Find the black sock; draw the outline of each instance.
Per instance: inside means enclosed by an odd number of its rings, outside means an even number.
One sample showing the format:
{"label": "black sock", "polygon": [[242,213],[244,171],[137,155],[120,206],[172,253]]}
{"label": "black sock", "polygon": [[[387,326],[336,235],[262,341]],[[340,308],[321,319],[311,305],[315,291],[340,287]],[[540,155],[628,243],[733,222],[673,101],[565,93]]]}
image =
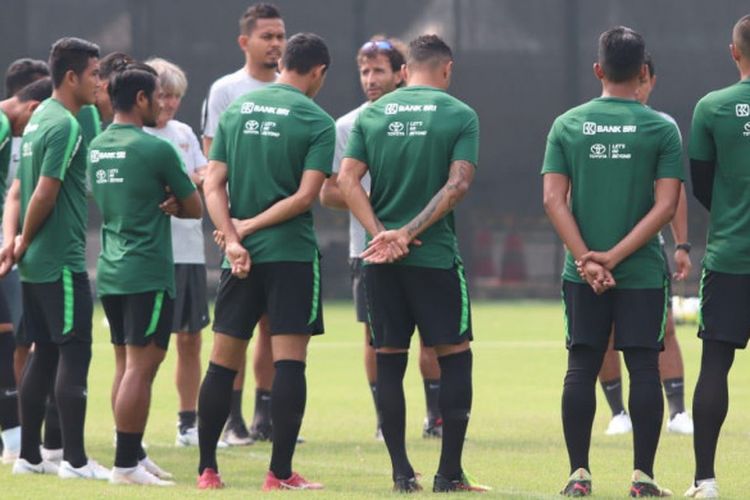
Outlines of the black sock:
{"label": "black sock", "polygon": [[199,474],[203,472],[205,468],[211,468],[218,472],[216,457],[216,448],[223,427],[229,414],[232,396],[232,385],[237,371],[210,362],[200,389],[198,405],[198,422],[200,457]]}
{"label": "black sock", "polygon": [[114,467],[128,468],[137,467],[139,460],[138,455],[144,433],[128,433],[117,431],[117,438],[116,453]]}
{"label": "black sock", "polygon": [[271,424],[271,407],[272,401],[271,392],[263,389],[256,389],[255,396],[255,402],[253,422],[253,428],[259,425],[263,426]]}
{"label": "black sock", "polygon": [[674,418],[677,414],[685,412],[684,395],[684,377],[675,378],[667,379],[663,381],[664,391],[667,401],[670,415],[670,419]]}
{"label": "black sock", "polygon": [[423,380],[425,396],[427,416],[429,421],[433,422],[441,418],[440,392],[441,390],[440,379],[425,379]]}
{"label": "black sock", "polygon": [[178,412],[179,424],[179,431],[182,435],[189,429],[195,427],[196,423],[197,415],[196,411],[182,411]]}
{"label": "black sock", "polygon": [[68,461],[73,467],[77,468],[86,464],[88,460],[85,453],[84,438],[84,432],[87,402],[87,379],[91,356],[91,344],[86,342],[79,342],[73,341],[59,346],[60,353],[55,388],[55,399],[57,404],[62,434],[64,460]]}
{"label": "black sock", "polygon": [[62,441],[62,433],[60,425],[59,414],[55,400],[54,391],[48,396],[45,405],[44,427],[43,440],[43,448],[50,450],[63,448]]}
{"label": "black sock", "polygon": [[622,393],[622,381],[620,377],[614,379],[600,382],[607,401],[612,413],[613,417],[625,412]]}
{"label": "black sock", "polygon": [[696,465],[695,480],[715,478],[714,466],[717,444],[721,428],[728,411],[728,390],[727,377],[734,360],[735,350],[734,346],[723,342],[704,340],[702,353],[700,374],[697,382],[693,399],[693,416],[695,425],[694,434],[694,449]]}
{"label": "black sock", "polygon": [[659,440],[664,408],[658,361],[659,351],[640,348],[624,349],[624,358],[628,369],[630,382],[629,409],[633,427],[634,459],[634,469],[640,470],[649,476],[654,477],[653,468],[656,452]]}
{"label": "black sock", "polygon": [[46,399],[53,385],[58,362],[58,347],[52,343],[36,342],[34,351],[27,362],[19,391],[20,414],[21,420],[21,448],[20,457],[34,464],[40,463],[42,459],[40,454],[41,434],[41,427],[44,416]]}
{"label": "black sock", "polygon": [[227,423],[229,427],[230,426],[235,425],[244,421],[242,411],[242,401],[243,389],[234,389],[231,394],[231,399],[230,410]]}
{"label": "black sock", "polygon": [[377,386],[377,382],[373,383],[369,383],[369,385],[373,399],[375,409],[376,413],[377,423],[378,428],[382,428],[382,417],[378,405]]}
{"label": "black sock", "polygon": [[597,376],[602,364],[605,353],[585,347],[572,347],[568,353],[568,367],[564,382],[564,386],[562,398],[562,415],[564,435],[569,456],[571,473],[579,468],[583,468],[589,471],[589,453],[592,428],[596,407],[595,385]]}
{"label": "black sock", "polygon": [[462,474],[461,457],[472,404],[472,352],[468,350],[463,352],[438,358],[441,370],[441,381],[439,399],[440,409],[443,420],[443,428],[442,445],[438,473],[449,479],[460,479]]}
{"label": "black sock", "polygon": [[271,416],[273,424],[273,439],[270,469],[278,479],[288,479],[292,473],[292,460],[306,404],[306,391],[305,362],[293,360],[280,360],[274,362],[275,374],[272,388],[271,411]]}
{"label": "black sock", "polygon": [[18,408],[18,395],[13,368],[13,359],[15,348],[15,341],[12,332],[4,332],[0,334],[0,430],[4,430],[19,427]]}
{"label": "black sock", "polygon": [[405,400],[403,386],[403,380],[408,360],[408,353],[376,353],[378,378],[377,383],[378,406],[382,417],[382,430],[392,463],[394,481],[398,477],[404,477],[409,478],[414,476],[414,471],[408,459],[405,446]]}

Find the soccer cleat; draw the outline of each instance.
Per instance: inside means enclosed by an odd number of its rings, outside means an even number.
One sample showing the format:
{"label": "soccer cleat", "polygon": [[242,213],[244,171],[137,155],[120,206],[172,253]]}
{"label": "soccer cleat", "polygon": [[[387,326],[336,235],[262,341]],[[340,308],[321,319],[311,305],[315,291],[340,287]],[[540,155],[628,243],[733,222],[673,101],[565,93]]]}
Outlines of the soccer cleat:
{"label": "soccer cleat", "polygon": [[419,483],[416,476],[408,477],[401,476],[395,478],[393,488],[394,493],[411,493],[418,492],[423,490],[422,486]]}
{"label": "soccer cleat", "polygon": [[422,437],[426,439],[435,438],[442,438],[443,422],[441,418],[439,418],[432,420],[427,417],[424,420]]}
{"label": "soccer cleat", "polygon": [[323,489],[323,485],[319,483],[310,482],[295,472],[287,479],[279,479],[270,471],[268,471],[262,489],[263,491],[286,490],[318,490]]}
{"label": "soccer cleat", "polygon": [[13,463],[12,474],[16,475],[31,474],[45,474],[54,475],[58,474],[58,466],[54,463],[42,460],[39,464],[32,464],[25,459],[19,458]]}
{"label": "soccer cleat", "polygon": [[714,499],[719,498],[719,491],[716,479],[699,480],[698,484],[693,483],[689,489],[686,492],[684,496],[686,497],[706,499]]}
{"label": "soccer cleat", "polygon": [[491,490],[491,487],[479,484],[465,472],[462,472],[460,478],[451,480],[438,473],[434,476],[433,492],[460,492],[464,491],[469,492],[486,492]]}
{"label": "soccer cleat", "polygon": [[669,497],[673,495],[671,491],[665,488],[661,488],[653,479],[638,469],[633,472],[631,487],[629,493],[631,497],[639,498],[642,497]]}
{"label": "soccer cleat", "polygon": [[155,476],[160,479],[165,480],[169,480],[173,478],[172,474],[162,469],[152,460],[147,456],[140,460],[139,461],[139,465],[143,466],[149,473]]}
{"label": "soccer cleat", "polygon": [[244,446],[251,445],[256,441],[249,433],[244,421],[240,420],[236,422],[229,422],[226,426],[222,439],[228,446]]}
{"label": "soccer cleat", "polygon": [[690,416],[687,412],[680,412],[668,421],[667,428],[667,432],[686,435],[692,435],[694,431],[694,427],[693,422]]}
{"label": "soccer cleat", "polygon": [[270,423],[253,423],[253,424],[249,431],[249,435],[255,442],[272,441],[272,427]]}
{"label": "soccer cleat", "polygon": [[109,482],[112,484],[132,484],[158,486],[173,486],[175,483],[171,481],[167,481],[160,479],[146,470],[146,468],[141,465],[137,465],[139,466],[126,468],[118,467],[113,467]]}
{"label": "soccer cleat", "polygon": [[21,434],[21,430],[20,426],[16,426],[16,427],[4,430],[5,431],[0,432],[0,437],[2,441],[2,454],[0,459],[1,463],[6,465],[13,464],[19,456],[20,452]]}
{"label": "soccer cleat", "polygon": [[571,474],[564,488],[560,492],[561,496],[578,497],[590,496],[592,493],[592,480],[591,475],[585,468],[579,468]]}
{"label": "soccer cleat", "polygon": [[201,475],[197,478],[197,489],[220,489],[224,487],[224,484],[219,473],[211,468],[206,468]]}
{"label": "soccer cleat", "polygon": [[59,466],[63,459],[63,448],[53,449],[48,449],[40,446],[40,453],[43,460],[51,462]]}
{"label": "soccer cleat", "polygon": [[198,446],[199,443],[197,427],[194,426],[183,430],[178,427],[178,430],[175,442],[175,446],[180,447]]}
{"label": "soccer cleat", "polygon": [[605,433],[607,435],[617,435],[624,434],[632,432],[632,423],[629,415],[625,412],[621,412],[613,417],[610,422]]}
{"label": "soccer cleat", "polygon": [[58,469],[58,477],[62,479],[79,479],[102,480],[110,480],[111,471],[102,466],[90,458],[86,464],[78,468],[73,467],[68,461],[62,460]]}

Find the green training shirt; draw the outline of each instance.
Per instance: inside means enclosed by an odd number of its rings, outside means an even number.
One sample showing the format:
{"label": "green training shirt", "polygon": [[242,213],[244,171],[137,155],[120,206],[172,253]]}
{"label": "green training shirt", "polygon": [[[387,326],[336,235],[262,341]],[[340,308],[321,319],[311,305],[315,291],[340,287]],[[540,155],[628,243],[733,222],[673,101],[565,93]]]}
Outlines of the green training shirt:
{"label": "green training shirt", "polygon": [[[412,86],[396,90],[380,98],[361,112],[352,130],[345,155],[367,164],[371,178],[370,202],[377,217],[387,229],[397,229],[403,227],[418,215],[447,182],[451,163],[458,160],[465,160],[477,167],[479,143],[479,124],[477,115],[472,108],[440,89],[426,86]],[[460,258],[452,211],[417,236],[423,245],[410,247],[410,252],[399,264],[443,269],[452,268]]]}
{"label": "green training shirt", "polygon": [[165,200],[167,187],[179,199],[183,199],[195,192],[195,187],[186,172],[180,156],[171,143],[147,133],[133,125],[113,124],[92,141],[89,149],[88,166],[94,200],[102,213],[101,250],[97,264],[97,292],[99,296],[126,294],[166,290],[173,298],[175,286],[170,217],[161,211],[159,204]]}
{"label": "green training shirt", "polygon": [[[584,241],[590,250],[607,251],[621,241],[654,206],[654,184],[657,179],[670,178],[683,179],[682,151],[679,133],[676,127],[657,112],[637,101],[610,97],[594,99],[568,111],[555,120],[548,136],[542,174],[556,173],[568,176],[571,183],[570,206]],[[625,259],[612,271],[618,288],[660,288],[664,286],[665,265],[656,234],[648,243]],[[567,251],[563,275],[564,280],[581,283],[572,255]]]}
{"label": "green training shirt", "polygon": [[0,109],[0,220],[2,220],[2,216],[7,186],[7,179],[11,157],[12,145],[12,129],[10,121],[4,112]]}
{"label": "green training shirt", "polygon": [[693,160],[715,163],[715,174],[711,201],[710,220],[704,265],[707,269],[719,272],[735,274],[750,274],[750,78],[727,87],[710,93],[700,100],[694,110],[688,156]]}
{"label": "green training shirt", "polygon": [[[226,163],[228,168],[228,188],[231,217],[241,219],[254,217],[279,201],[297,192],[304,170],[318,170],[330,176],[335,144],[335,121],[313,101],[296,88],[285,84],[272,84],[237,98],[222,115],[210,151],[209,159]],[[265,228],[245,238],[242,243],[249,252],[253,263],[286,261],[311,262],[317,258],[317,244],[313,227],[313,214],[309,211],[271,227]],[[225,259],[223,267],[229,267]]]}
{"label": "green training shirt", "polygon": [[83,138],[86,144],[90,144],[92,140],[102,132],[102,126],[99,111],[95,105],[85,105],[80,110],[76,117],[80,124]]}
{"label": "green training shirt", "polygon": [[22,227],[31,197],[41,176],[57,179],[62,183],[54,207],[39,229],[18,265],[21,281],[35,283],[53,282],[60,279],[63,268],[67,268],[72,272],[85,272],[85,243],[87,216],[86,183],[86,146],[83,142],[79,124],[74,116],[57,99],[51,98],[42,102],[32,116],[24,131],[20,148],[20,160],[17,177],[20,181],[20,227]]}

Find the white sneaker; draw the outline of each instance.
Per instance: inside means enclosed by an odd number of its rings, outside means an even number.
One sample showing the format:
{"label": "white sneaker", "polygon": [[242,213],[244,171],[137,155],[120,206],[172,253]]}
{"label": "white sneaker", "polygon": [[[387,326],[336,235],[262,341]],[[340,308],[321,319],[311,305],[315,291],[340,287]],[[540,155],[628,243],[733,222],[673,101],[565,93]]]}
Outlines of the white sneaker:
{"label": "white sneaker", "polygon": [[40,453],[43,460],[51,462],[59,466],[63,460],[63,448],[55,449],[48,449],[40,446]]}
{"label": "white sneaker", "polygon": [[54,475],[58,474],[58,466],[54,463],[42,460],[39,464],[32,464],[25,459],[19,458],[13,463],[12,474],[16,475],[31,474],[47,474]]}
{"label": "white sneaker", "polygon": [[667,428],[667,432],[687,435],[692,435],[694,431],[694,427],[693,422],[690,416],[687,412],[682,412],[677,414],[671,419],[668,421]]}
{"label": "white sneaker", "polygon": [[142,465],[137,465],[139,466],[129,468],[113,467],[109,481],[112,484],[134,484],[160,486],[172,486],[176,484],[172,481],[167,481],[160,479],[146,470]]}
{"label": "white sneaker", "polygon": [[178,429],[175,445],[179,447],[199,446],[199,443],[197,427],[192,427],[187,429],[186,429],[184,433]]}
{"label": "white sneaker", "polygon": [[632,432],[632,423],[629,415],[625,412],[621,412],[620,414],[614,416],[611,420],[605,432],[606,435],[617,435],[624,434]]}
{"label": "white sneaker", "polygon": [[217,443],[217,448],[223,449],[228,448],[229,448],[229,444],[225,441],[223,439],[219,439],[219,440]]}
{"label": "white sneaker", "polygon": [[139,465],[143,467],[151,474],[162,480],[168,480],[173,478],[172,474],[162,469],[153,461],[147,456],[139,461]]}
{"label": "white sneaker", "polygon": [[68,461],[61,461],[58,471],[58,476],[62,479],[82,479],[105,480],[110,480],[110,470],[98,464],[95,460],[89,459],[87,464],[75,469]]}
{"label": "white sneaker", "polygon": [[684,496],[687,497],[695,498],[714,499],[719,498],[719,491],[716,479],[701,480],[698,485],[692,484],[686,492]]}
{"label": "white sneaker", "polygon": [[0,434],[3,444],[3,450],[1,460],[2,464],[8,465],[14,463],[19,456],[20,452],[21,432],[20,426],[16,426],[16,427],[2,431]]}
{"label": "white sneaker", "polygon": [[230,427],[229,429],[226,429],[220,441],[224,441],[227,445],[232,446],[245,446],[254,444],[255,440],[247,434],[247,431],[245,431],[244,435],[239,433]]}

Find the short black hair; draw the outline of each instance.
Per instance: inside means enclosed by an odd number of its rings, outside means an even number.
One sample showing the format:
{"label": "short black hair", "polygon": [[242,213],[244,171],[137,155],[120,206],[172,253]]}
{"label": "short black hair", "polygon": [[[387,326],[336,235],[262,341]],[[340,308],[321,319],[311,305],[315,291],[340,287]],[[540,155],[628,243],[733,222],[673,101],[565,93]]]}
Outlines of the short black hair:
{"label": "short black hair", "polygon": [[326,71],[331,63],[329,52],[324,40],[319,36],[313,33],[298,33],[290,38],[287,43],[282,59],[282,65],[285,69],[290,70],[302,75],[308,74],[313,68],[320,65],[324,65]]}
{"label": "short black hair", "polygon": [[602,33],[599,38],[598,61],[607,79],[615,83],[625,82],[638,76],[645,61],[645,41],[640,34],[629,28],[622,26],[617,26]]}
{"label": "short black hair", "polygon": [[109,81],[108,91],[112,104],[113,110],[123,112],[131,111],[135,104],[137,95],[139,91],[143,91],[150,100],[157,84],[158,74],[152,67],[142,63],[132,63],[120,71],[114,72]]}
{"label": "short black hair", "polygon": [[251,34],[255,26],[258,19],[282,19],[281,13],[278,7],[269,3],[257,3],[249,7],[248,7],[239,19],[240,33],[247,35]]}
{"label": "short black hair", "polygon": [[51,47],[49,59],[49,65],[51,72],[54,87],[58,88],[61,84],[67,72],[72,71],[77,75],[81,75],[88,65],[90,58],[98,58],[100,53],[98,45],[83,39],[72,37],[66,37],[58,40]]}
{"label": "short black hair", "polygon": [[656,74],[655,69],[655,65],[652,57],[650,53],[646,52],[644,59],[644,65],[645,63],[648,69],[649,77],[652,78],[657,75]]}
{"label": "short black hair", "polygon": [[136,61],[130,56],[122,52],[112,52],[101,58],[99,62],[99,75],[101,79],[109,80],[109,79],[114,72],[118,72],[123,70],[130,64],[134,63]]}
{"label": "short black hair", "polygon": [[45,61],[28,58],[22,58],[16,60],[10,64],[5,74],[5,85],[6,97],[11,97],[18,93],[21,89],[33,82],[50,74],[49,67]]}
{"label": "short black hair", "polygon": [[737,21],[733,28],[732,37],[732,42],[745,58],[750,58],[750,15],[745,15]]}
{"label": "short black hair", "polygon": [[42,101],[51,97],[52,91],[52,81],[50,77],[44,77],[31,83],[20,90],[16,95],[17,99],[21,102],[36,101]]}
{"label": "short black hair", "polygon": [[421,35],[410,42],[408,48],[407,65],[419,65],[427,63],[433,64],[441,63],[453,60],[453,55],[449,46],[437,35],[432,34],[430,35]]}

